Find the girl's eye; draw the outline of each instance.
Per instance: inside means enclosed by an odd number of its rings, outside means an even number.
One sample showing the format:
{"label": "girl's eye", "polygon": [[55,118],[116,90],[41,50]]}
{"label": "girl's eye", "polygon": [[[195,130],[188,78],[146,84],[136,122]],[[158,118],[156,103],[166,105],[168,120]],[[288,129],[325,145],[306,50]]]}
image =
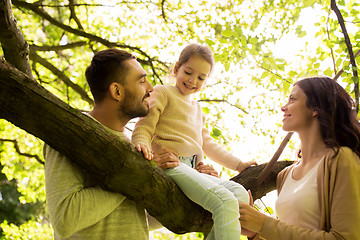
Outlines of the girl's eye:
{"label": "girl's eye", "polygon": [[186,71],[185,70],[185,74],[190,75],[191,75],[191,73]]}
{"label": "girl's eye", "polygon": [[199,77],[198,76],[199,80],[204,81],[205,79],[206,78]]}

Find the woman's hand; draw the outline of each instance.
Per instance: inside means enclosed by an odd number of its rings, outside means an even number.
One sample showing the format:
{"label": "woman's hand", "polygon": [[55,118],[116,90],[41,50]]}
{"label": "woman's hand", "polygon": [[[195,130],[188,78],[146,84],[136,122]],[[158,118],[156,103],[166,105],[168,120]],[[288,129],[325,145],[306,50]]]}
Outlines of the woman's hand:
{"label": "woman's hand", "polygon": [[248,204],[239,202],[239,207],[240,219],[241,227],[244,228],[249,231],[256,233],[260,232],[268,216],[262,213],[261,213],[253,208],[253,199],[250,191],[248,191],[250,198],[250,203]]}
{"label": "woman's hand", "polygon": [[164,170],[168,168],[171,168],[179,166],[180,162],[180,161],[177,156],[177,153],[169,149],[163,148],[158,148],[153,151],[153,156],[152,160],[161,168]]}
{"label": "woman's hand", "polygon": [[195,169],[199,172],[201,173],[208,174],[213,176],[218,177],[218,173],[213,167],[213,166],[207,164],[206,166],[203,162],[200,162],[196,167]]}

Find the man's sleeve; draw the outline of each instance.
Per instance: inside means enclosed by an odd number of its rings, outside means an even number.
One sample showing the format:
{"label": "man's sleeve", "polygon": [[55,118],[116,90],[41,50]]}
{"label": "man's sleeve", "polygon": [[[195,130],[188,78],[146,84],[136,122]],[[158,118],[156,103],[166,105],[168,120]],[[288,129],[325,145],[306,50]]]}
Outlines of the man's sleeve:
{"label": "man's sleeve", "polygon": [[62,238],[66,238],[81,230],[93,225],[107,216],[124,201],[125,197],[122,194],[105,191],[99,187],[84,187],[84,177],[80,169],[73,165],[70,160],[60,153],[46,145],[44,147],[45,169],[46,193],[50,220],[56,234]]}

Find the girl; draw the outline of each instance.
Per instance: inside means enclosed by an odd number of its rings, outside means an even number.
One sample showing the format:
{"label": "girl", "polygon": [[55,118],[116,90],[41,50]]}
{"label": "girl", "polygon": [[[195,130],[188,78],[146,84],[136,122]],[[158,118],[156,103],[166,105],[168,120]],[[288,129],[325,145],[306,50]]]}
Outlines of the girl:
{"label": "girl", "polygon": [[244,204],[240,204],[240,219],[243,227],[256,233],[255,239],[277,240],[282,239],[290,240],[311,239],[338,239],[359,240],[360,212],[360,127],[353,107],[354,103],[348,93],[335,81],[326,77],[305,78],[296,83],[290,95],[288,103],[280,109],[284,112],[283,127],[284,131],[293,131],[298,133],[301,141],[301,159],[296,163],[280,172],[277,179],[277,186],[279,194],[278,199],[275,205],[278,219],[268,217]]}
{"label": "girl", "polygon": [[205,118],[201,108],[197,101],[192,100],[192,95],[202,89],[214,65],[213,54],[209,48],[196,44],[191,44],[183,49],[173,71],[176,78],[176,86],[155,86],[150,98],[150,110],[148,115],[138,121],[133,132],[132,141],[138,151],[142,151],[147,160],[151,158],[150,142],[153,148],[157,146],[174,150],[181,162],[178,167],[166,169],[165,171],[190,199],[211,212],[214,223],[213,227],[206,239],[239,240],[241,231],[239,219],[238,202],[250,203],[247,191],[239,184],[232,181],[226,181],[213,176],[197,172],[194,168],[202,161],[204,154],[213,160],[229,168],[240,172],[250,166],[254,162],[243,162],[238,158],[224,150],[211,139],[209,131],[205,127]]}

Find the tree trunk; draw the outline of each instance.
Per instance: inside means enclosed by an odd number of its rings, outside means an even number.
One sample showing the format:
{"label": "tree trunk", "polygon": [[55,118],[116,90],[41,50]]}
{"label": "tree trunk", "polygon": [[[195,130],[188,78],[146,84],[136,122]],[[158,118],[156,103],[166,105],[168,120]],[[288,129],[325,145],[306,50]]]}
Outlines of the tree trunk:
{"label": "tree trunk", "polygon": [[[103,188],[120,193],[137,202],[141,203],[148,212],[170,230],[176,233],[195,232],[208,232],[212,225],[211,214],[188,199],[169,177],[167,177],[161,169],[152,165],[149,161],[145,160],[140,153],[136,152],[130,144],[122,141],[112,134],[106,131],[101,125],[79,111],[67,105],[23,73],[1,60],[0,65],[0,117],[9,121],[33,135],[43,140],[52,147],[65,155],[78,166],[90,172]],[[256,186],[256,178],[262,170],[264,165],[253,167],[244,171],[233,179],[252,191],[253,195],[257,198],[274,189],[277,174],[285,165],[289,165],[289,161],[278,165],[261,186]]]}

